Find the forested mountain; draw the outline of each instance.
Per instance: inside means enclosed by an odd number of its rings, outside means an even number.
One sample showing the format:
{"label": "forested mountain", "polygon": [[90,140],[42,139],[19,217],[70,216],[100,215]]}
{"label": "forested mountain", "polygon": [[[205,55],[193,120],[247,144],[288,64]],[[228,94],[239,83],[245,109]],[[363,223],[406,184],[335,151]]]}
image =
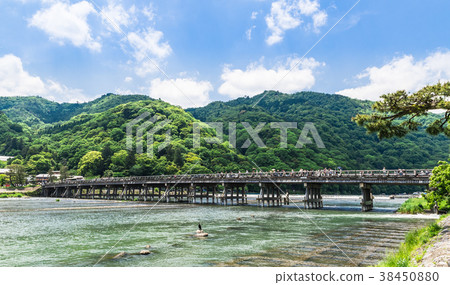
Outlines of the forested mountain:
{"label": "forested mountain", "polygon": [[152,100],[148,96],[142,95],[130,95],[124,96],[112,94],[109,93],[92,101],[84,103],[57,103],[37,96],[21,97],[0,97],[0,111],[3,111],[14,123],[23,123],[35,127],[42,124],[49,124],[57,122],[69,120],[72,117],[81,113],[95,113],[102,112],[119,105],[129,102],[133,102],[141,100]]}
{"label": "forested mountain", "polygon": [[[202,147],[193,149],[192,132],[194,117],[182,109],[159,100],[147,99],[120,105],[103,112],[90,114],[83,113],[73,117],[67,121],[56,123],[34,134],[32,141],[23,146],[22,150],[11,163],[17,163],[25,165],[28,172],[33,174],[46,172],[50,169],[59,169],[60,165],[65,165],[72,170],[78,170],[79,174],[87,176],[105,175],[105,170],[110,175],[122,176],[127,175],[145,175],[185,173],[202,173],[218,171],[237,171],[242,167],[251,168],[250,164],[243,155],[239,155],[225,144],[215,145],[202,143]],[[172,121],[155,136],[154,157],[148,157],[146,153],[147,136],[143,136],[144,154],[135,154],[135,151],[127,151],[126,144],[126,124],[145,112],[149,112],[150,116],[158,115],[160,120],[167,119]],[[157,146],[165,141],[165,132],[170,129],[170,144],[160,151],[156,151]],[[212,137],[212,132],[202,131],[202,137]],[[134,147],[137,140],[134,136]]]}
{"label": "forested mountain", "polygon": [[[290,95],[272,91],[267,91],[259,96],[240,98],[227,102],[214,102],[202,108],[188,109],[197,119],[206,122],[250,122],[254,128],[258,122],[298,122],[298,129],[288,131],[288,148],[280,148],[280,130],[272,128],[267,124],[259,134],[262,140],[267,144],[268,148],[258,148],[254,143],[248,149],[240,148],[245,140],[251,136],[237,123],[237,150],[258,164],[261,168],[292,169],[305,169],[332,168],[341,167],[345,169],[417,168],[433,168],[439,160],[446,160],[449,152],[449,139],[442,135],[436,136],[427,135],[424,131],[410,134],[403,138],[380,140],[374,135],[367,134],[365,129],[356,125],[351,119],[355,114],[370,110],[371,102],[352,99],[344,96],[310,92],[303,92]],[[325,145],[325,149],[317,148],[314,144],[306,145],[302,148],[295,147],[303,126],[308,122],[312,122],[316,128]],[[229,128],[225,127],[225,134]]]}
{"label": "forested mountain", "polygon": [[26,128],[21,125],[17,123],[13,123],[1,110],[0,113],[0,154],[4,154],[13,155],[20,154],[22,150],[31,140],[31,135]]}
{"label": "forested mountain", "polygon": [[[76,104],[59,104],[37,97],[0,97],[0,110],[5,110],[0,115],[0,155],[12,155],[17,157],[9,164],[22,164],[29,173],[34,174],[57,170],[64,166],[73,172],[88,176],[102,176],[147,175],[167,173],[198,173],[228,171],[250,171],[257,166],[267,171],[273,168],[278,170],[336,168],[352,169],[399,168],[433,168],[439,160],[448,159],[449,141],[442,135],[433,137],[421,132],[414,133],[402,138],[389,139],[380,141],[375,135],[368,135],[364,128],[358,127],[351,119],[355,114],[370,110],[371,102],[351,99],[343,96],[309,92],[303,92],[290,95],[271,91],[250,98],[246,97],[226,102],[214,102],[205,107],[185,110],[167,103],[141,95],[124,96],[109,94],[88,103]],[[126,124],[145,112],[172,121],[155,135],[154,157],[126,150]],[[224,122],[224,141],[220,144],[209,144],[203,139],[215,136],[213,129],[203,129],[201,147],[193,148],[193,122]],[[313,123],[326,148],[319,148],[314,144],[305,144],[300,148],[296,146],[306,122]],[[259,148],[254,142],[246,148],[241,147],[247,139],[253,140],[240,122],[248,122],[254,129],[260,121],[268,123],[258,134],[267,147]],[[271,122],[296,122],[299,128],[288,130],[287,148],[280,146],[280,130],[269,126]],[[236,148],[229,144],[229,122],[236,122]],[[170,129],[171,143],[160,151],[155,151],[166,139],[165,132]]]}

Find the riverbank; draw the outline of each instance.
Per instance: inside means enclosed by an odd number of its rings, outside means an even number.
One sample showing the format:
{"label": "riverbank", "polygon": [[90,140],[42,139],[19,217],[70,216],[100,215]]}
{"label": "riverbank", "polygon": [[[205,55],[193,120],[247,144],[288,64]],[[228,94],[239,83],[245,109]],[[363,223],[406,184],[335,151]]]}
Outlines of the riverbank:
{"label": "riverbank", "polygon": [[[449,267],[450,265],[450,214],[445,217],[437,224],[442,228],[438,235],[431,239],[421,250],[426,251],[422,258],[417,265],[421,267]],[[416,253],[420,254],[420,250]]]}
{"label": "riverbank", "polygon": [[450,266],[450,232],[449,234],[450,219],[450,215],[445,215],[435,222],[425,227],[416,229],[407,233],[405,240],[396,251],[388,254],[382,261],[378,263],[378,266],[383,267],[413,267],[417,266],[428,267],[433,267],[437,266],[442,267],[446,267]]}
{"label": "riverbank", "polygon": [[41,186],[37,186],[33,187],[27,187],[20,189],[0,189],[0,198],[21,198],[25,197],[36,196],[37,194],[37,190],[39,190]]}
{"label": "riverbank", "polygon": [[30,192],[30,193],[35,191],[39,189],[42,186],[37,186],[33,187],[27,187],[15,189],[10,189],[0,188],[0,193],[26,193]]}

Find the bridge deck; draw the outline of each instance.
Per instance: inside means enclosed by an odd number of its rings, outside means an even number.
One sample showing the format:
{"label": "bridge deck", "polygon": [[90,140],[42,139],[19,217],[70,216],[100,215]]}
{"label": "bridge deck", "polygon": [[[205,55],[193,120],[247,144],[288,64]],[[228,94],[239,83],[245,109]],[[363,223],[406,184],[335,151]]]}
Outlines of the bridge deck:
{"label": "bridge deck", "polygon": [[299,184],[308,183],[331,184],[361,184],[359,183],[374,184],[403,185],[428,185],[431,173],[431,169],[416,169],[412,170],[359,170],[327,171],[278,172],[242,173],[193,174],[191,175],[163,175],[117,178],[102,178],[89,180],[65,181],[54,183],[48,183],[42,187],[61,187],[77,185],[113,185],[136,184],[153,184],[151,185],[166,184],[246,184],[272,183],[281,184]]}
{"label": "bridge deck", "polygon": [[50,183],[43,185],[42,192],[43,196],[69,198],[134,200],[175,202],[202,203],[204,198],[209,203],[226,205],[241,204],[247,204],[247,189],[246,185],[255,184],[260,187],[260,193],[257,199],[258,204],[275,206],[288,205],[289,201],[288,194],[283,193],[278,185],[283,184],[302,184],[306,187],[304,202],[305,208],[322,208],[323,206],[320,190],[322,184],[358,184],[362,192],[361,211],[369,211],[373,209],[373,198],[371,190],[371,184],[398,185],[428,185],[431,170],[427,169],[419,170],[356,170],[338,171],[334,170],[286,172],[231,173],[209,174],[177,175],[165,175],[119,178],[104,178],[72,181],[68,180],[55,183]]}

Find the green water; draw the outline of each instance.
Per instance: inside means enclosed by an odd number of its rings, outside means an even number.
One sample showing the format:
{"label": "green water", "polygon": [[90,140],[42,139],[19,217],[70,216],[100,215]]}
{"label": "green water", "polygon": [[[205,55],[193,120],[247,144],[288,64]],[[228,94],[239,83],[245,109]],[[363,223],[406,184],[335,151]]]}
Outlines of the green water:
{"label": "green water", "polygon": [[[126,202],[91,200],[61,199],[60,203],[53,198],[32,198],[28,199],[0,199],[0,235],[1,239],[0,266],[93,266],[98,262],[97,266],[355,266],[365,266],[377,263],[386,251],[399,245],[407,231],[433,221],[429,216],[393,215],[392,211],[403,201],[396,200],[376,202],[376,212],[360,213],[357,199],[334,199],[324,201],[325,209],[302,211],[297,208],[262,208],[254,206],[235,206],[229,207],[209,205],[163,204]],[[199,221],[210,237],[200,239],[193,237]],[[137,254],[147,245],[151,245],[151,254],[146,256]],[[111,258],[122,250],[131,254],[119,259]]]}

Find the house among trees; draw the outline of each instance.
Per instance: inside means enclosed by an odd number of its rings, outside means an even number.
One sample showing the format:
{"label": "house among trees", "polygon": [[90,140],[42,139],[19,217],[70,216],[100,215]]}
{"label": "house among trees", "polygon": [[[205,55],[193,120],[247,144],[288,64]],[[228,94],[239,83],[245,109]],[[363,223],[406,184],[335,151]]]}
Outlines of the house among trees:
{"label": "house among trees", "polygon": [[37,176],[36,174],[35,181],[38,183],[45,183],[49,182],[50,178],[50,175],[48,174],[38,174]]}
{"label": "house among trees", "polygon": [[8,159],[13,158],[15,157],[11,156],[0,156],[0,161],[5,161],[5,163]]}
{"label": "house among trees", "polygon": [[60,171],[53,171],[46,174],[40,174],[36,175],[35,180],[38,183],[44,183],[51,182],[59,180],[61,176]]}

